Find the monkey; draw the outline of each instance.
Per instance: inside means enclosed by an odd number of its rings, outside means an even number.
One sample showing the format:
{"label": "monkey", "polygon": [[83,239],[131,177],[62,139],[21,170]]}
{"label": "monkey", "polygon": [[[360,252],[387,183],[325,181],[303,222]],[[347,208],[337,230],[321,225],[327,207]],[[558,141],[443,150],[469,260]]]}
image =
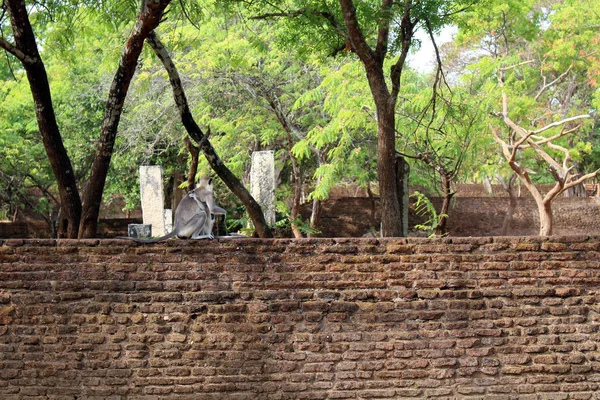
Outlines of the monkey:
{"label": "monkey", "polygon": [[163,236],[152,239],[143,239],[127,237],[117,237],[121,239],[128,239],[140,243],[156,243],[176,236],[182,239],[213,239],[212,229],[213,229],[215,215],[226,215],[226,210],[216,205],[213,196],[213,191],[212,178],[206,176],[198,182],[195,188],[182,198],[176,209],[174,227],[173,231]]}

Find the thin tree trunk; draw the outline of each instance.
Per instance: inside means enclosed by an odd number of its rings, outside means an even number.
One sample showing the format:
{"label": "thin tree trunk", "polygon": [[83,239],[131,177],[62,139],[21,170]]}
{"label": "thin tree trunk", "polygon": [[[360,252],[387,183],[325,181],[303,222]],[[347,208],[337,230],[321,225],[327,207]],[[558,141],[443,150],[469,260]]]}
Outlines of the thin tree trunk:
{"label": "thin tree trunk", "polygon": [[445,236],[447,233],[447,224],[450,205],[451,200],[454,194],[451,190],[451,179],[448,174],[442,173],[441,175],[443,195],[443,200],[441,209],[439,215],[439,221],[436,229],[435,230],[435,235],[440,236]]}
{"label": "thin tree trunk", "polygon": [[109,168],[123,106],[145,40],[152,31],[159,25],[165,9],[171,0],[155,0],[153,1],[143,2],[143,7],[134,28],[125,45],[109,93],[97,151],[91,170],[90,177],[83,198],[83,212],[79,232],[79,238],[96,237],[97,222],[107,174]]}
{"label": "thin tree trunk", "polygon": [[39,53],[24,1],[10,0],[5,2],[13,30],[15,44],[13,48],[8,42],[4,41],[2,46],[16,56],[21,62],[26,71],[33,97],[38,125],[46,153],[57,182],[61,204],[65,217],[62,223],[62,228],[68,238],[76,238],[81,217],[82,205],[73,168],[63,143],[57,123],[53,107],[50,89],[45,67]]}
{"label": "thin tree trunk", "polygon": [[499,177],[499,179],[504,189],[508,192],[509,198],[509,205],[505,214],[501,231],[501,235],[505,236],[508,234],[512,220],[516,207],[516,196],[514,190],[514,184],[518,175],[512,174],[507,184]]}
{"label": "thin tree trunk", "polygon": [[370,204],[370,226],[374,227],[377,231],[379,231],[379,227],[377,223],[376,216],[376,203],[374,195],[371,189],[370,183],[368,183],[366,189]]}
{"label": "thin tree trunk", "polygon": [[294,157],[290,153],[290,158],[292,165],[293,176],[294,194],[292,207],[290,215],[291,224],[292,232],[295,238],[303,238],[303,235],[299,228],[295,222],[299,216],[299,212],[302,194],[302,187],[303,183],[300,169]]}
{"label": "thin tree trunk", "polygon": [[[311,230],[318,230],[318,227],[322,212],[322,201],[320,200],[314,199],[312,205],[311,215],[310,222],[310,226]],[[316,235],[312,233],[311,233],[307,236],[309,237],[313,237]]]}
{"label": "thin tree trunk", "polygon": [[156,33],[152,32],[146,40],[163,64],[169,76],[173,91],[174,98],[179,110],[183,125],[191,138],[197,142],[202,150],[208,162],[212,168],[228,187],[232,192],[245,206],[249,216],[253,222],[257,235],[262,238],[267,238],[272,237],[271,231],[267,224],[260,206],[236,176],[227,168],[214,149],[208,140],[203,140],[205,135],[195,121],[190,111],[184,91],[176,68],[168,52],[164,46],[160,41]]}
{"label": "thin tree trunk", "polygon": [[396,153],[395,158],[395,169],[397,184],[397,197],[401,213],[401,236],[408,236],[408,216],[409,182],[410,166],[400,154]]}
{"label": "thin tree trunk", "polygon": [[553,215],[551,207],[551,201],[545,201],[539,205],[538,203],[538,208],[540,220],[540,227],[539,236],[551,236],[553,232]]}

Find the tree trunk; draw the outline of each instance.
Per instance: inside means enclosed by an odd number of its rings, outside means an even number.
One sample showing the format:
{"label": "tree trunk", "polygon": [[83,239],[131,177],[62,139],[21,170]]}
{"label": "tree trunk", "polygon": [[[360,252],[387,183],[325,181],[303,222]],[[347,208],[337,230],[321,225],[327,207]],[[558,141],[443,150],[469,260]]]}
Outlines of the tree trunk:
{"label": "tree trunk", "polygon": [[454,194],[451,190],[451,179],[448,174],[442,173],[441,175],[443,195],[443,200],[442,204],[441,209],[438,215],[439,221],[436,228],[434,232],[436,236],[443,236],[447,235],[447,223],[450,205],[451,200]]}
{"label": "tree trunk", "polygon": [[[320,200],[314,199],[313,201],[310,220],[310,226],[311,230],[318,230],[318,227],[321,216],[322,210],[322,201]],[[314,237],[315,235],[314,233],[310,233],[309,232],[308,237]]]}
{"label": "tree trunk", "polygon": [[257,235],[262,238],[268,238],[272,237],[272,233],[266,222],[264,215],[260,206],[236,176],[227,168],[203,133],[191,114],[178,72],[170,56],[156,34],[153,31],[148,37],[147,41],[163,64],[169,76],[176,104],[177,104],[183,124],[191,138],[198,143],[211,167],[223,181],[233,193],[245,206],[249,216],[253,222]]}
{"label": "tree trunk", "polygon": [[88,238],[96,236],[97,223],[106,179],[112,155],[118,127],[125,99],[146,37],[159,25],[165,9],[171,0],[155,0],[153,1],[145,2],[133,30],[128,39],[121,54],[119,65],[114,77],[109,93],[97,151],[91,170],[90,177],[83,197],[83,212],[79,232],[79,238]]}
{"label": "tree trunk", "polygon": [[395,168],[397,184],[397,196],[401,212],[401,220],[402,236],[404,237],[408,235],[408,217],[409,195],[409,182],[410,166],[400,154],[396,153],[395,160]]}
{"label": "tree trunk", "polygon": [[295,222],[299,215],[299,212],[302,194],[302,185],[303,185],[301,172],[299,167],[294,157],[290,153],[290,159],[292,164],[293,178],[294,194],[293,198],[293,202],[290,215],[291,225],[292,232],[295,238],[303,238],[303,234]]}
{"label": "tree trunk", "polygon": [[66,227],[64,222],[62,228],[68,238],[76,238],[80,221],[82,209],[81,201],[73,168],[63,143],[55,116],[47,74],[36,44],[35,37],[28,16],[24,1],[10,0],[5,2],[13,30],[16,55],[22,63],[26,71],[33,97],[38,125],[46,153],[57,182],[62,209],[65,215]]}
{"label": "tree trunk", "polygon": [[510,178],[507,184],[499,176],[499,179],[504,189],[508,192],[509,198],[509,205],[505,214],[501,231],[501,235],[505,236],[508,234],[512,220],[516,207],[516,195],[514,191],[514,184],[518,175],[514,174]]}
{"label": "tree trunk", "polygon": [[539,236],[551,236],[553,229],[553,215],[551,207],[551,201],[545,201],[541,203],[537,203],[540,221],[540,225]]}
{"label": "tree trunk", "polygon": [[375,197],[371,189],[370,183],[368,183],[366,188],[369,201],[370,205],[370,214],[369,225],[374,228],[378,233],[380,227],[378,226],[378,222],[376,218],[376,208],[377,210]]}
{"label": "tree trunk", "polygon": [[[381,201],[382,235],[385,237],[402,237],[402,213],[398,196],[398,181],[396,173],[395,162],[396,153],[395,144],[395,108],[390,98],[380,93],[374,97],[377,109],[378,125],[378,160],[377,162],[380,197]],[[375,93],[376,88],[374,89],[372,84],[372,91]]]}
{"label": "tree trunk", "polygon": [[412,36],[412,23],[410,19],[410,7],[406,8],[402,21],[402,50],[397,62],[391,69],[392,92],[388,89],[384,73],[384,63],[388,48],[389,27],[392,21],[387,16],[387,10],[393,5],[392,1],[385,0],[382,4],[377,43],[375,50],[370,47],[360,27],[356,9],[352,0],[339,0],[349,40],[354,50],[363,64],[376,107],[378,130],[378,176],[381,200],[382,220],[382,235],[386,237],[397,237],[402,236],[402,214],[400,202],[397,196],[397,178],[395,168],[395,108],[400,82],[400,78]]}

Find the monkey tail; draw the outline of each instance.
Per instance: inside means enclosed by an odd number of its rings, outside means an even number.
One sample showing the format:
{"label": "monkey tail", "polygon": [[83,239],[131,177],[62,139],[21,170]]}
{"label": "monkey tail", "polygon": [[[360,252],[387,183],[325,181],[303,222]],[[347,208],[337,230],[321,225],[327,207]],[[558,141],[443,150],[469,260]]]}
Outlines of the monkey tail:
{"label": "monkey tail", "polygon": [[156,243],[173,237],[176,236],[176,230],[173,230],[173,231],[163,236],[157,238],[149,239],[144,239],[129,237],[118,236],[116,239],[124,239],[133,241],[139,243],[145,243],[147,244]]}

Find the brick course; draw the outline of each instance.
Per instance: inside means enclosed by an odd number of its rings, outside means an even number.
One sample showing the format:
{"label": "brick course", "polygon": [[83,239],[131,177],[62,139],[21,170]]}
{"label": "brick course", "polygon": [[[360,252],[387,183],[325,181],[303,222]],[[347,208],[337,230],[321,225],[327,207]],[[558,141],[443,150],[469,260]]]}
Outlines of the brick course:
{"label": "brick course", "polygon": [[0,240],[0,399],[380,399],[419,398],[444,399],[595,399],[600,391],[600,237],[572,236],[547,238],[339,239],[171,241],[154,245],[139,245],[120,240]]}

